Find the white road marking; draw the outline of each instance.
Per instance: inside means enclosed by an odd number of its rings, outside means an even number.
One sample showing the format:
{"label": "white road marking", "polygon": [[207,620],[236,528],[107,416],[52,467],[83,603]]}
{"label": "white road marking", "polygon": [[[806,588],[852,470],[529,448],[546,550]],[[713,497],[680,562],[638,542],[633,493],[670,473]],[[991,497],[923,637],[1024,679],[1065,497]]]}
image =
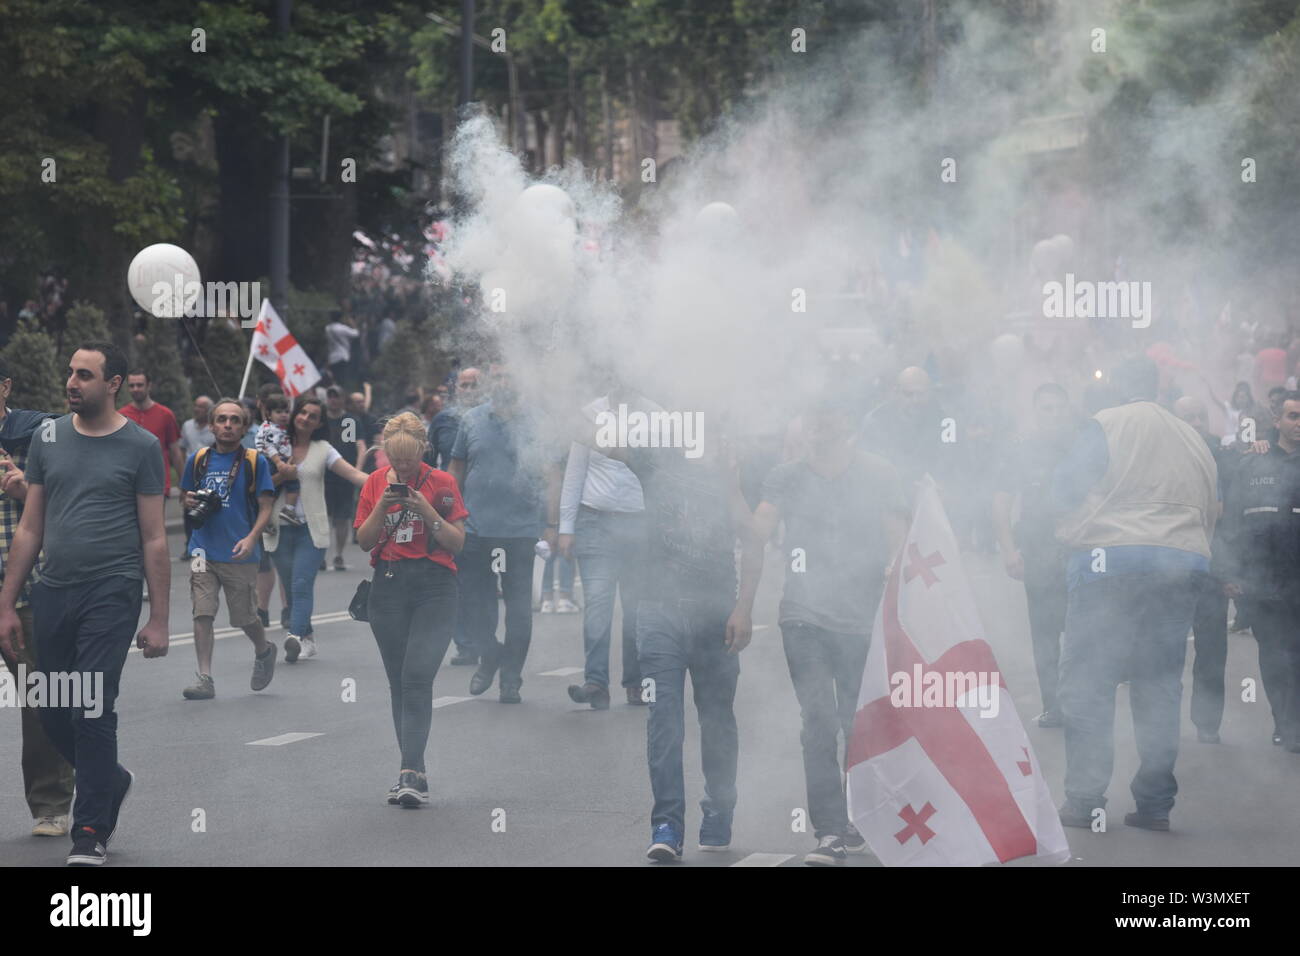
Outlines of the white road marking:
{"label": "white road marking", "polygon": [[279,746],[323,735],[323,733],[317,732],[291,732],[250,742],[246,745]]}
{"label": "white road marking", "polygon": [[583,673],[584,669],[580,667],[564,667],[545,672],[541,672],[538,676],[563,677]]}
{"label": "white road marking", "polygon": [[[313,625],[334,623],[351,620],[349,613],[346,610],[315,615],[311,618]],[[169,636],[169,647],[193,645],[193,632],[186,632]],[[244,629],[228,627],[214,630],[214,639],[222,639],[238,636],[244,636]],[[275,623],[265,628],[267,634],[283,629],[279,623]],[[132,647],[129,653],[141,653],[140,648]]]}
{"label": "white road marking", "polygon": [[794,854],[766,853],[752,853],[731,866],[736,867],[775,867],[793,858]]}
{"label": "white road marking", "polygon": [[767,629],[771,626],[769,625],[763,625],[754,625],[752,628],[753,631],[757,631]]}
{"label": "white road marking", "polygon": [[444,696],[434,699],[431,706],[435,709],[455,704],[461,702],[474,699],[470,697]]}

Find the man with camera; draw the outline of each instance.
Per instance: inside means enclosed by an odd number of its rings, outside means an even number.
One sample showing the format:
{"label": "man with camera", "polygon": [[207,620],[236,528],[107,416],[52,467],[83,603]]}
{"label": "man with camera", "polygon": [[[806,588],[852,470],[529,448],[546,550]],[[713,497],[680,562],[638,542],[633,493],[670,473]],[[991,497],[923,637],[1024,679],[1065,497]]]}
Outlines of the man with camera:
{"label": "man with camera", "polygon": [[260,556],[260,537],[269,520],[275,491],[268,461],[256,451],[243,448],[241,442],[247,426],[244,409],[237,399],[221,398],[213,407],[210,415],[215,444],[198,450],[187,460],[181,484],[187,516],[193,529],[186,550],[191,559],[191,592],[194,620],[194,644],[198,663],[197,682],[182,692],[187,700],[206,700],[216,696],[211,670],[214,620],[218,606],[218,591],[224,589],[231,626],[242,628],[254,645],[255,656],[250,687],[260,692],[272,681],[277,648],[265,639],[265,630],[257,612],[256,580]]}

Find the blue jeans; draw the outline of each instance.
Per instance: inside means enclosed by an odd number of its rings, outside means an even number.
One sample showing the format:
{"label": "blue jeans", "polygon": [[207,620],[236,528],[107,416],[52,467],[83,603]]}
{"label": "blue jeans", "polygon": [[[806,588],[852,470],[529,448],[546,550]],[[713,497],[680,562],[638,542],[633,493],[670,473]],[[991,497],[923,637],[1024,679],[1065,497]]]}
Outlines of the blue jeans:
{"label": "blue jeans", "polygon": [[281,579],[285,584],[290,596],[290,619],[289,632],[300,637],[310,635],[312,631],[311,623],[314,601],[314,583],[326,549],[314,547],[308,527],[281,524],[279,531],[280,540],[272,558]]}
{"label": "blue jeans", "polygon": [[622,686],[640,688],[641,674],[637,661],[636,626],[636,610],[640,592],[639,583],[644,570],[638,559],[645,528],[643,513],[600,512],[584,507],[579,514],[575,529],[574,552],[581,570],[584,588],[583,634],[585,657],[584,682],[608,688],[610,646],[616,591],[622,589]]}
{"label": "blue jeans", "polygon": [[557,564],[559,570],[558,574],[559,580],[558,591],[572,595],[575,578],[575,566],[573,561],[558,554],[553,554],[551,558],[545,561],[541,587],[541,591],[543,595],[556,590],[555,581]]}
{"label": "blue jeans", "polygon": [[653,797],[652,827],[667,823],[684,833],[685,797],[682,748],[685,734],[684,711],[685,676],[689,670],[700,727],[701,755],[707,797],[701,804],[703,811],[730,812],[735,807],[738,740],[733,704],[739,671],[739,658],[725,649],[725,626],[732,607],[687,600],[665,601],[640,600],[637,615],[637,648],[642,677],[652,680],[653,695],[647,725],[647,757]]}
{"label": "blue jeans", "polygon": [[1139,812],[1154,816],[1168,816],[1178,787],[1173,771],[1178,751],[1182,678],[1188,635],[1204,574],[1191,571],[1151,571],[1102,576],[1079,583],[1069,594],[1060,672],[1059,701],[1064,716],[1067,765],[1064,783],[1067,801],[1083,813],[1105,805],[1105,793],[1112,775],[1114,708],[1117,685],[1127,679],[1140,767],[1130,786]]}

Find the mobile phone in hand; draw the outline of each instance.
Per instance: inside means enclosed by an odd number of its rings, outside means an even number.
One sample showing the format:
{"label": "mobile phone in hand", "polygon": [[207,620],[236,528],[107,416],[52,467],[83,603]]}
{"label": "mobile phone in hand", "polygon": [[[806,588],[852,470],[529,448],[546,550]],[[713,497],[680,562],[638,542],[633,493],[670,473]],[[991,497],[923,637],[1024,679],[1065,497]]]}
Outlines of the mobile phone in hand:
{"label": "mobile phone in hand", "polygon": [[388,490],[394,495],[400,497],[409,497],[409,487],[404,483],[390,483],[388,486]]}

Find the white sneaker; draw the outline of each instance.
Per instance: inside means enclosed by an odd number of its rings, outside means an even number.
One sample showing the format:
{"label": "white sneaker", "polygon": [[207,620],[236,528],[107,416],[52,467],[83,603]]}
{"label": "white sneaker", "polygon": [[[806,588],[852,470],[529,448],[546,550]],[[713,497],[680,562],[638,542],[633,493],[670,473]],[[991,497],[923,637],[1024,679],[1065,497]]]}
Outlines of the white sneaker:
{"label": "white sneaker", "polygon": [[540,613],[547,614],[555,613],[556,609],[556,602],[550,599],[546,599],[541,602]]}
{"label": "white sneaker", "polygon": [[567,598],[559,598],[555,604],[555,613],[562,614],[572,614],[577,613],[581,610],[576,603]]}
{"label": "white sneaker", "polygon": [[45,837],[59,837],[66,836],[68,832],[69,820],[68,815],[57,815],[55,816],[44,816],[35,820],[32,831],[32,836]]}
{"label": "white sneaker", "polygon": [[302,647],[302,651],[301,655],[304,659],[316,657],[318,652],[315,640],[311,637],[304,637],[301,639]]}

